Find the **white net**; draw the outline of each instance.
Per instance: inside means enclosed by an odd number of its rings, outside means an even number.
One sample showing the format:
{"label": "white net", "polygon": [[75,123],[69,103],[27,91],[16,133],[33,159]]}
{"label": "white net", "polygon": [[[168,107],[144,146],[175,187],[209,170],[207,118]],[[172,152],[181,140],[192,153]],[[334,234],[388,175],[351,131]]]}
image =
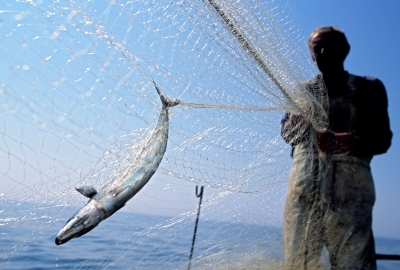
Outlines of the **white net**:
{"label": "white net", "polygon": [[[291,163],[288,145],[281,139],[280,121],[285,111],[301,113],[307,108],[307,115],[315,126],[325,126],[325,119],[318,89],[311,95],[300,86],[302,82],[312,77],[314,72],[306,46],[284,1],[117,1],[6,0],[0,6],[0,103],[1,113],[0,166],[1,184],[0,219],[1,225],[0,252],[2,268],[17,267],[21,261],[35,265],[50,264],[65,268],[115,267],[149,269],[156,267],[186,268],[189,254],[198,201],[194,194],[196,184],[206,186],[192,267],[241,268],[250,261],[255,266],[282,259],[280,230],[272,227],[280,227],[285,188]],[[124,174],[141,143],[155,126],[161,106],[153,81],[170,98],[182,102],[170,110],[170,127],[167,151],[159,168],[151,180],[123,209],[89,233],[66,244],[55,250],[54,237],[73,213],[86,203],[87,199],[75,191],[75,187],[91,185],[98,189]],[[35,258],[48,251],[55,256],[48,261]]]}

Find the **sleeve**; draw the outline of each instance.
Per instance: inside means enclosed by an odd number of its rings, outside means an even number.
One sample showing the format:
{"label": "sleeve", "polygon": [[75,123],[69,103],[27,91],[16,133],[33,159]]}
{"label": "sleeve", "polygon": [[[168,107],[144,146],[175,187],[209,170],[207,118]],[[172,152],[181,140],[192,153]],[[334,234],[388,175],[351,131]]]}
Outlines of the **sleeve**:
{"label": "sleeve", "polygon": [[281,135],[285,142],[294,146],[305,140],[306,137],[309,133],[309,123],[303,116],[299,115],[293,115],[289,113],[286,113],[282,119],[281,122]]}
{"label": "sleeve", "polygon": [[364,80],[362,88],[362,98],[360,98],[359,116],[360,120],[358,128],[356,131],[356,135],[359,139],[356,145],[356,153],[359,155],[364,155],[371,156],[385,153],[389,148],[391,144],[392,135],[388,113],[388,100],[386,90],[382,82],[378,79],[366,77]]}
{"label": "sleeve", "polygon": [[[311,124],[309,118],[310,116],[299,114],[297,114],[286,112],[281,121],[281,136],[285,141],[287,143],[293,146],[305,141],[309,138],[310,134]],[[302,84],[296,87],[292,90],[298,92],[298,96],[303,96],[303,105],[306,106],[308,102],[314,102],[316,101],[311,101],[308,95],[312,95],[314,96],[316,92],[320,91],[321,78],[318,76],[307,82],[300,83]],[[309,105],[309,110],[304,109],[305,112],[310,111],[313,106]],[[307,93],[303,93],[304,90]]]}

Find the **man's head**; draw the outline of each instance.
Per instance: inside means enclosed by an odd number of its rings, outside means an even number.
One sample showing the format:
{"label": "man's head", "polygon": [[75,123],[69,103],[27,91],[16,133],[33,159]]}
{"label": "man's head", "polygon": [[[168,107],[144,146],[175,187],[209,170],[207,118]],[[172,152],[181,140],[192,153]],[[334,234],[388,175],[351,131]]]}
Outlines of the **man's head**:
{"label": "man's head", "polygon": [[342,31],[335,27],[319,27],[313,31],[309,38],[308,42],[309,48],[311,52],[313,60],[317,65],[322,74],[328,74],[335,73],[343,71],[343,65],[344,61],[348,54],[350,50],[350,46],[347,40],[345,35]]}

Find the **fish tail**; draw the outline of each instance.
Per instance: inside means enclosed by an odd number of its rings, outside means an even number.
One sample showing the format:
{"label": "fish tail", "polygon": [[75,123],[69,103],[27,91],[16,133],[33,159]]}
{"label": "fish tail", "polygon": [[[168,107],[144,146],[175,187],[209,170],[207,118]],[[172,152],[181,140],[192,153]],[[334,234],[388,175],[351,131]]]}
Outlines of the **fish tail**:
{"label": "fish tail", "polygon": [[160,98],[164,108],[165,106],[166,108],[175,106],[179,104],[179,100],[172,100],[165,96],[163,92],[161,92],[161,91],[153,80],[153,83],[158,93]]}

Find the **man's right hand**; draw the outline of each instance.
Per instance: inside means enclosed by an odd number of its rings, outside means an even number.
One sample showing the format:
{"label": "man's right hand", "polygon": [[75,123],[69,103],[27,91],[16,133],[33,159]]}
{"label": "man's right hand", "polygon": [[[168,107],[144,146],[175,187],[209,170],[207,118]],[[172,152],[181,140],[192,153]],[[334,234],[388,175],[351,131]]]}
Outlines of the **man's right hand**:
{"label": "man's right hand", "polygon": [[309,127],[310,123],[303,115],[300,115],[290,114],[286,122],[283,124],[282,129],[282,136],[285,140],[287,142],[293,145],[297,144],[300,140],[301,141],[305,133]]}

